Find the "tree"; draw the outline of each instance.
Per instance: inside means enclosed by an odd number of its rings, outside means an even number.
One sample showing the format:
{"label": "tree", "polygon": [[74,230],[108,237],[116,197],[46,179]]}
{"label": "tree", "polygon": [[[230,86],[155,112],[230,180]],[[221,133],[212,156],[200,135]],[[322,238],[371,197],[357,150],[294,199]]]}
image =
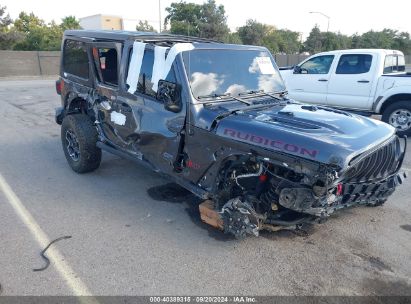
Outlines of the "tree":
{"label": "tree", "polygon": [[146,19],[144,22],[140,20],[137,26],[136,27],[136,31],[149,32],[157,32],[152,25],[150,25]]}
{"label": "tree", "polygon": [[322,50],[320,51],[329,51],[339,49],[347,49],[351,47],[352,42],[352,38],[351,38],[340,33],[326,32],[322,32]]}
{"label": "tree", "polygon": [[42,27],[46,25],[45,24],[44,21],[36,16],[32,13],[28,14],[22,11],[19,15],[18,20],[17,18],[14,22],[14,28],[18,31],[24,33],[28,33],[32,30],[38,27]]}
{"label": "tree", "polygon": [[260,23],[255,20],[250,19],[246,21],[246,25],[239,28],[238,29],[238,33],[241,39],[244,44],[253,45],[262,45],[264,37],[265,37],[268,30],[265,24]]}
{"label": "tree", "polygon": [[0,49],[4,50],[7,49],[12,49],[15,44],[23,39],[23,35],[15,30],[14,29],[10,29],[10,25],[12,24],[12,19],[11,19],[9,14],[6,14],[6,7],[4,7],[0,6]]}
{"label": "tree", "polygon": [[61,22],[60,26],[63,31],[68,30],[82,29],[81,28],[79,21],[80,20],[77,20],[75,16],[67,16],[62,19],[62,24]]}
{"label": "tree", "polygon": [[24,39],[24,35],[23,34],[12,29],[8,31],[0,31],[0,50],[9,50],[13,49],[15,45]]}
{"label": "tree", "polygon": [[225,36],[223,40],[225,43],[234,44],[242,44],[242,41],[238,33],[236,32],[232,32],[234,33],[229,33]]}
{"label": "tree", "polygon": [[317,53],[322,51],[323,43],[323,36],[318,26],[316,25],[311,31],[309,35],[304,43],[304,49],[310,53]]}
{"label": "tree", "polygon": [[6,31],[11,23],[12,23],[12,19],[11,19],[9,14],[5,15],[6,13],[6,8],[8,7],[4,7],[0,6],[0,31]]}
{"label": "tree", "polygon": [[61,25],[57,25],[53,20],[50,24],[45,24],[44,21],[39,18],[32,13],[28,14],[24,12],[21,12],[18,19],[15,20],[14,25],[14,29],[20,32],[24,35],[24,39],[15,44],[13,48],[17,50],[38,50],[36,51],[45,50],[59,50],[63,33],[63,29]]}
{"label": "tree", "polygon": [[311,53],[317,53],[323,51],[329,51],[339,49],[347,49],[352,47],[354,39],[358,39],[353,36],[351,37],[344,35],[340,33],[328,32],[321,32],[316,25],[311,31],[309,35],[304,43],[304,50],[305,50]]}
{"label": "tree", "polygon": [[223,5],[217,6],[214,0],[209,0],[202,5],[191,3],[181,2],[175,3],[171,3],[170,7],[167,7],[166,10],[168,13],[164,23],[166,28],[169,23],[170,25],[170,32],[174,34],[178,34],[194,36],[218,40],[224,40],[229,33],[229,30],[226,21],[225,10]]}
{"label": "tree", "polygon": [[301,44],[299,41],[300,34],[297,32],[281,29],[276,29],[274,26],[257,22],[256,20],[247,20],[245,26],[238,28],[238,34],[244,44],[257,45],[261,45],[266,47],[273,53],[297,53],[301,48]]}
{"label": "tree", "polygon": [[358,47],[361,48],[390,48],[391,46],[394,34],[389,30],[384,29],[383,31],[379,32],[374,31],[372,30],[362,34],[358,43]]}
{"label": "tree", "polygon": [[400,50],[405,54],[411,54],[411,43],[410,34],[406,32],[397,33],[393,43],[392,48]]}
{"label": "tree", "polygon": [[300,40],[300,33],[288,30],[281,29],[279,30],[275,30],[271,36],[277,41],[278,48],[278,52],[289,54],[292,54],[299,53],[302,47]]}
{"label": "tree", "polygon": [[168,14],[164,22],[165,29],[169,23],[170,25],[170,33],[176,34],[196,36],[200,36],[200,27],[199,25],[200,21],[201,9],[201,5],[195,4],[193,3],[180,2],[176,3],[171,3],[170,7],[167,7],[166,10]]}
{"label": "tree", "polygon": [[62,36],[63,32],[60,26],[53,22],[49,23],[51,24],[31,28],[29,33],[26,34],[24,40],[20,42],[15,45],[14,49],[19,50],[26,50],[47,51],[51,51],[60,50]]}
{"label": "tree", "polygon": [[352,40],[352,47],[361,48],[377,48],[396,49],[400,50],[406,54],[411,54],[411,43],[410,34],[405,32],[399,32],[395,30],[389,29],[386,28],[379,32],[375,31],[369,31],[361,35],[353,35]]}
{"label": "tree", "polygon": [[201,6],[200,15],[200,37],[210,38],[217,40],[223,40],[225,36],[229,33],[229,29],[227,25],[227,19],[225,15],[225,10],[223,5],[217,6],[215,0],[209,0]]}

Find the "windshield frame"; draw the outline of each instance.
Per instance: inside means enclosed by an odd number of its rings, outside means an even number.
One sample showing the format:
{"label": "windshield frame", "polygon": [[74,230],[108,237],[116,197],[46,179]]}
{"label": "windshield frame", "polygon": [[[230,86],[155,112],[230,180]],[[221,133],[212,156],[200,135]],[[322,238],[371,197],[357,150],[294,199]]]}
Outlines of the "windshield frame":
{"label": "windshield frame", "polygon": [[[243,52],[254,51],[259,52],[263,51],[267,53],[271,60],[278,76],[284,86],[284,90],[286,93],[287,89],[284,80],[279,70],[279,68],[272,54],[267,48],[263,47],[242,45],[237,45],[240,47],[234,47],[230,48],[226,47],[217,47],[213,46],[211,47],[198,47],[190,51],[186,51],[179,54],[183,71],[185,76],[186,80],[187,89],[190,95],[191,99],[190,103],[195,104],[202,104],[206,103],[204,98],[198,98],[198,96],[195,96],[192,90],[190,76],[187,70],[183,55],[186,53],[198,51],[234,51]],[[212,97],[206,99],[215,101],[221,98],[221,102],[231,100],[235,101],[235,98],[241,96],[232,95],[234,96],[227,96],[222,98]],[[279,93],[277,92],[264,92],[267,93]]]}

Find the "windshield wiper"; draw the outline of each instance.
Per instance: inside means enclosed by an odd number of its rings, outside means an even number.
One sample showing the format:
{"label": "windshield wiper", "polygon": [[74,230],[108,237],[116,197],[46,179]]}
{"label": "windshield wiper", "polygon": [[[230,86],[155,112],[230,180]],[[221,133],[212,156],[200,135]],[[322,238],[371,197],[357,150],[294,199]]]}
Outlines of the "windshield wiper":
{"label": "windshield wiper", "polygon": [[248,101],[241,98],[232,96],[233,99],[237,101],[239,101],[248,105],[252,105],[253,103]]}
{"label": "windshield wiper", "polygon": [[248,91],[245,91],[238,94],[239,96],[244,95],[252,95],[261,94],[265,94],[264,91],[265,90],[252,90]]}
{"label": "windshield wiper", "polygon": [[247,91],[240,93],[239,92],[239,96],[244,95],[254,95],[258,97],[267,96],[277,100],[282,101],[284,100],[284,96],[289,92],[285,91],[271,92],[266,92],[263,90],[250,90],[252,91]]}
{"label": "windshield wiper", "polygon": [[283,91],[271,92],[265,93],[274,98],[279,98],[274,95],[278,95],[280,98],[284,98],[286,94],[287,96],[288,92],[289,91],[285,90]]}
{"label": "windshield wiper", "polygon": [[198,99],[211,98],[216,98],[227,97],[231,97],[231,94],[229,93],[224,94],[220,94],[214,93],[215,94],[202,95],[197,97]]}
{"label": "windshield wiper", "polygon": [[[248,91],[245,91],[238,94],[239,96],[244,95],[254,95],[269,96],[274,98],[277,99],[284,97],[285,94],[287,94],[287,91],[270,92],[266,92],[263,90],[252,90]],[[277,96],[274,95],[279,95],[279,97]]]}
{"label": "windshield wiper", "polygon": [[[203,103],[211,104],[212,103],[217,103],[219,102],[233,100],[238,101],[244,103],[248,105],[252,105],[252,103],[243,99],[236,97],[232,96],[231,93],[227,93],[223,94],[212,94],[200,96],[198,96],[198,99],[210,98],[214,98],[218,99],[216,101],[212,101],[202,102]],[[222,100],[221,98],[223,97],[227,97],[229,98]]]}

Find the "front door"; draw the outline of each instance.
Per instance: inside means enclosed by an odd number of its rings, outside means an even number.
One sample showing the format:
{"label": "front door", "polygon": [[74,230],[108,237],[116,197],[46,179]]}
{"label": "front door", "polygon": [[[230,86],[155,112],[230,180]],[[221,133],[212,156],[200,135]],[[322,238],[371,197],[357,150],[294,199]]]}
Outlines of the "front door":
{"label": "front door", "polygon": [[335,72],[332,73],[328,87],[327,100],[326,104],[332,106],[354,109],[358,109],[367,110],[371,108],[372,99],[371,96],[371,91],[373,83],[376,66],[376,61],[371,54],[345,54],[340,56]]}
{"label": "front door", "polygon": [[290,75],[287,81],[287,88],[289,92],[289,97],[298,101],[309,103],[321,104],[325,104],[328,84],[331,72],[330,71],[334,56],[332,55],[322,55],[309,59],[301,64],[297,73],[297,71]]}
{"label": "front door", "polygon": [[[179,157],[179,153],[181,138],[181,132],[185,125],[186,109],[186,105],[184,101],[181,111],[177,113],[166,110],[163,103],[156,99],[156,91],[151,81],[153,72],[154,58],[154,53],[153,46],[147,45],[144,51],[140,69],[139,71],[129,70],[129,66],[140,66],[130,63],[137,54],[141,54],[141,52],[133,52],[133,46],[126,50],[123,64],[124,68],[124,72],[125,88],[118,100],[124,107],[128,107],[129,114],[126,118],[126,123],[133,126],[127,129],[122,136],[123,140],[127,143],[127,150],[137,155],[165,173],[171,173],[175,168],[175,162]],[[175,83],[181,83],[176,72],[177,66],[174,62],[165,80]],[[130,85],[126,83],[129,78],[138,79],[135,92],[130,92]],[[138,77],[128,77],[130,73],[138,73]]]}

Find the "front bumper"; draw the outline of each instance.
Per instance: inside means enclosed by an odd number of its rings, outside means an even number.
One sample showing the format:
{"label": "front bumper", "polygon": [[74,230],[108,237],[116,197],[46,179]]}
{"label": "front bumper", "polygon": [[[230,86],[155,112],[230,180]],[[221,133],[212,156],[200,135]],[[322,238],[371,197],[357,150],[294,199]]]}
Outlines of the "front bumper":
{"label": "front bumper", "polygon": [[316,197],[310,188],[286,188],[282,189],[279,200],[280,205],[291,210],[316,216],[323,218],[327,217],[337,210],[354,206],[368,204],[377,204],[386,200],[395,190],[398,185],[402,184],[406,174],[402,172],[396,172],[396,173],[384,179],[377,182],[370,182],[343,184],[341,195],[329,194],[322,198]]}
{"label": "front bumper", "polygon": [[[404,180],[407,176],[405,172],[400,172],[401,167],[404,160],[407,148],[407,139],[405,136],[403,150],[397,159],[395,158],[397,161],[395,170],[391,175],[386,177],[382,180],[377,181],[352,183],[348,182],[344,183],[343,186],[340,200],[342,205],[352,206],[351,205],[368,203],[372,204],[381,201],[385,201],[394,191],[397,186],[402,184]],[[382,158],[380,162],[387,162],[387,159]],[[376,167],[382,167],[379,165],[374,165]]]}
{"label": "front bumper", "polygon": [[[399,172],[406,154],[407,142],[405,138],[403,151],[394,159],[392,159],[392,165],[395,169],[387,176],[382,176],[377,180],[359,180],[355,181],[343,179],[339,182],[340,191],[332,190],[333,194],[329,193],[323,197],[316,197],[312,190],[308,188],[285,188],[281,190],[279,202],[282,206],[295,211],[322,217],[327,217],[336,210],[358,205],[368,204],[377,205],[385,201],[394,192],[396,187],[402,184],[404,179],[407,177],[405,172]],[[381,168],[385,166],[373,164],[375,168]],[[388,161],[385,159],[381,159],[380,162]],[[371,164],[367,164],[367,167],[372,168]],[[374,175],[382,171],[375,171]]]}
{"label": "front bumper", "polygon": [[394,191],[397,186],[402,184],[404,179],[407,177],[405,172],[398,172],[382,181],[370,183],[360,183],[344,184],[342,196],[341,200],[341,204],[350,206],[354,204],[358,204],[371,203],[379,201],[383,201],[387,199]]}

